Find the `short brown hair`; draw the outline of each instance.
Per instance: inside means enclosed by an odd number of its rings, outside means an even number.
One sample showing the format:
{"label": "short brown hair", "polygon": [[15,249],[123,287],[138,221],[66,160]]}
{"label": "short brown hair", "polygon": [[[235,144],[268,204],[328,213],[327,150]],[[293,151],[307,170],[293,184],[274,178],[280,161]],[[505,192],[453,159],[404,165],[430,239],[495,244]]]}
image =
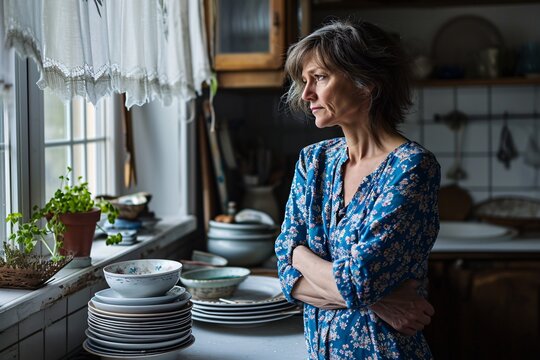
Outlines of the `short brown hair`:
{"label": "short brown hair", "polygon": [[286,101],[293,110],[299,110],[309,113],[309,105],[301,98],[304,87],[302,76],[303,65],[308,56],[314,54],[324,67],[331,71],[340,71],[360,88],[372,87],[371,97],[370,124],[371,132],[378,144],[380,129],[392,133],[398,132],[397,125],[404,121],[407,112],[412,103],[410,85],[410,61],[398,38],[390,34],[373,24],[363,21],[343,20],[345,21],[334,21],[313,32],[289,48],[285,66],[285,70],[291,81],[291,85],[285,96]]}

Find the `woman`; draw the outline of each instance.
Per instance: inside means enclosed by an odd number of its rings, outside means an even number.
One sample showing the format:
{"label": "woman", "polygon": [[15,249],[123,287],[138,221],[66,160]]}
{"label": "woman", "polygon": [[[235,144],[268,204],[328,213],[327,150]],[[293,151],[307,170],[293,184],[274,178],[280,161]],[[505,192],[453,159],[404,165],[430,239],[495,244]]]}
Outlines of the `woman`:
{"label": "woman", "polygon": [[408,62],[398,40],[377,27],[366,22],[335,22],[316,31],[290,48],[285,68],[292,82],[286,98],[291,107],[312,113],[317,127],[341,126],[345,137],[320,142],[304,148],[297,163],[281,233],[276,241],[275,248],[278,259],[278,269],[283,291],[289,301],[304,303],[304,329],[310,359],[431,359],[430,349],[420,331],[433,313],[429,304],[414,291],[415,284],[426,284],[428,257],[439,228],[437,197],[440,179],[440,168],[434,156],[420,145],[403,137],[397,129],[411,103]]}

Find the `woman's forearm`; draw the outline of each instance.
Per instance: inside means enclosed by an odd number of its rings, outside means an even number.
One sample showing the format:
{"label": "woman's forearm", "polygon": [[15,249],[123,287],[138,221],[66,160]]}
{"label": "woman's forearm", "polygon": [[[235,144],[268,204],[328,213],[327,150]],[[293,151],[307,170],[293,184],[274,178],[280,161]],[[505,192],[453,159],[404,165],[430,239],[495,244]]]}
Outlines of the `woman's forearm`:
{"label": "woman's forearm", "polygon": [[294,287],[292,292],[292,296],[296,299],[305,303],[307,303],[319,308],[326,309],[335,309],[344,308],[347,306],[343,300],[341,303],[335,303],[322,296],[321,295],[320,291],[316,289],[314,285],[305,277],[301,277],[296,283]]}
{"label": "woman's forearm", "polygon": [[[337,287],[333,274],[332,263],[321,258],[315,254],[308,248],[304,246],[299,246],[294,249],[293,256],[293,266],[302,273],[304,280],[299,285],[299,294],[315,298],[319,298],[329,304],[339,305],[341,307],[346,307],[346,304]],[[293,290],[293,297],[295,293]]]}

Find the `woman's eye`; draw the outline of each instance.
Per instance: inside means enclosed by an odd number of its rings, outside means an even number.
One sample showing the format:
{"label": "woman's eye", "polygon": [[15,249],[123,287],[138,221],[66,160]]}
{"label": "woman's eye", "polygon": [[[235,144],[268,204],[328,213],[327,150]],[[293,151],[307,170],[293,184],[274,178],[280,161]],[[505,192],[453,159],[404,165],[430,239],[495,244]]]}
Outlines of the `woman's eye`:
{"label": "woman's eye", "polygon": [[326,76],[324,75],[314,75],[315,80],[318,81],[324,80]]}

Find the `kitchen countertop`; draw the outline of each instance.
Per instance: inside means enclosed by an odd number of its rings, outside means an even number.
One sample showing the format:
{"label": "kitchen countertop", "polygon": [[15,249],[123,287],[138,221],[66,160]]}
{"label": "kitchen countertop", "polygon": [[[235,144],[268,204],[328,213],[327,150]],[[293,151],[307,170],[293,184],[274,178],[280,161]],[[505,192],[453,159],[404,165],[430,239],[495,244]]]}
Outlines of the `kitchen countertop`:
{"label": "kitchen countertop", "polygon": [[193,328],[193,334],[195,338],[195,343],[185,350],[178,352],[178,359],[187,360],[230,360],[255,359],[259,360],[292,359],[296,360],[307,358],[307,352],[304,340],[302,315],[295,315],[289,318],[273,322],[266,323],[260,326],[240,327],[234,327],[194,321]]}
{"label": "kitchen countertop", "polygon": [[483,240],[454,240],[438,239],[435,243],[431,253],[464,252],[478,252],[501,253],[540,253],[540,236],[536,236],[534,237],[518,237],[513,239],[493,241],[489,239]]}

